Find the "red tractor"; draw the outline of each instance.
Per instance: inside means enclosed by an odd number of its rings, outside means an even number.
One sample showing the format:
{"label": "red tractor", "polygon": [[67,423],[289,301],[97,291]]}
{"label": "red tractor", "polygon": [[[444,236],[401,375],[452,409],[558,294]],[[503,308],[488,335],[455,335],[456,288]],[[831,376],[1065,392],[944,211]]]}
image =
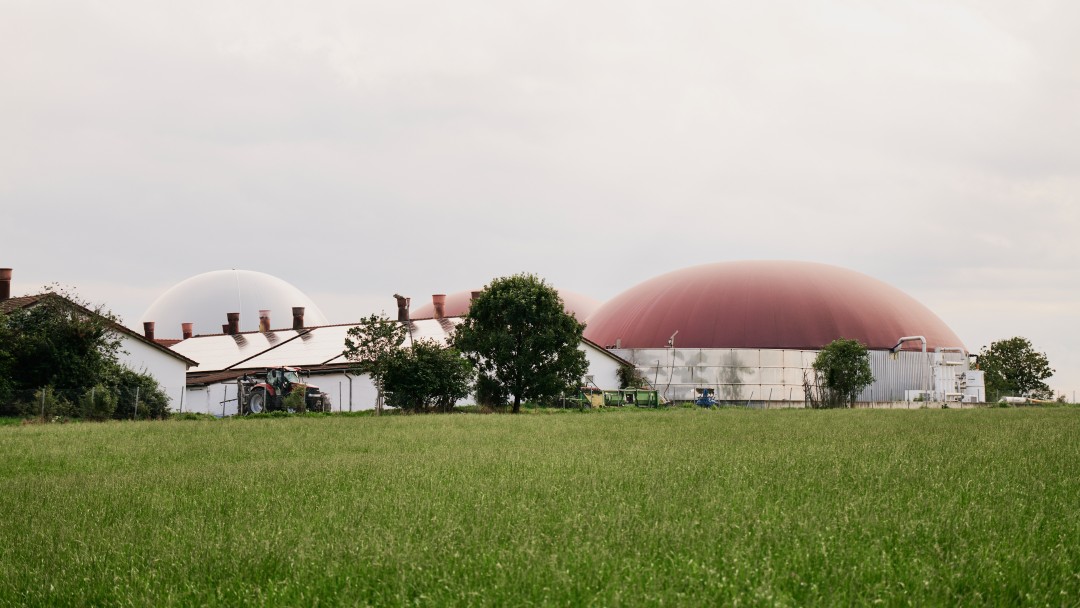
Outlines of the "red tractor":
{"label": "red tractor", "polygon": [[[265,374],[259,374],[255,376],[245,375],[238,380],[240,400],[240,413],[245,414],[254,414],[272,411],[288,411],[293,412],[302,407],[308,411],[325,411],[329,409],[329,398],[319,388],[308,383],[306,374],[302,369],[291,367],[278,367],[266,370]],[[291,397],[296,391],[301,391],[302,399]]]}

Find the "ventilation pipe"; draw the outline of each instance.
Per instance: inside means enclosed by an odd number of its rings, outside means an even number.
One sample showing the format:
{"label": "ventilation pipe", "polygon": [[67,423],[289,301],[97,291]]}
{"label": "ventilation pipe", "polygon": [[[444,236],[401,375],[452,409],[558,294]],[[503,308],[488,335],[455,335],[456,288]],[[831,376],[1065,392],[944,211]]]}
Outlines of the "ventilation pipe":
{"label": "ventilation pipe", "polygon": [[903,343],[918,340],[922,342],[922,353],[926,355],[927,349],[927,342],[925,336],[907,336],[899,338],[898,342],[891,350],[892,353],[897,353],[900,349]]}
{"label": "ventilation pipe", "polygon": [[259,310],[259,331],[265,333],[270,331],[271,324],[270,323],[270,310]]}
{"label": "ventilation pipe", "polygon": [[12,268],[0,268],[0,302],[10,298],[10,289],[12,277]]}
{"label": "ventilation pipe", "polygon": [[155,322],[151,321],[143,322],[144,331],[144,335],[147,340],[153,341],[155,338]]}
{"label": "ventilation pipe", "polygon": [[230,312],[232,313],[227,313],[227,317],[229,330],[228,333],[235,335],[240,333],[239,324],[240,316],[240,312]]}
{"label": "ventilation pipe", "polygon": [[302,330],[304,327],[304,323],[305,307],[292,307],[292,315],[293,317],[292,330]]}
{"label": "ventilation pipe", "polygon": [[398,294],[394,294],[394,298],[397,300],[398,310],[398,321],[402,323],[408,323],[410,320],[409,310],[411,298],[405,297]]}
{"label": "ventilation pipe", "polygon": [[184,340],[191,338],[193,334],[193,322],[181,322],[182,332],[182,336]]}
{"label": "ventilation pipe", "polygon": [[445,306],[446,294],[432,294],[432,300],[434,312],[434,319],[439,320],[443,319],[445,316]]}

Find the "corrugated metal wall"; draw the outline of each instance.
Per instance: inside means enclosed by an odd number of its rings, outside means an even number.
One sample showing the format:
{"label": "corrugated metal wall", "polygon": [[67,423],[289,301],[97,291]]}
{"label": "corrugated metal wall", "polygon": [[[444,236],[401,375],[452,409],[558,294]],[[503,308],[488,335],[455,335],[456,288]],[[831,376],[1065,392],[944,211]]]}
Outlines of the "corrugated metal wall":
{"label": "corrugated metal wall", "polygon": [[[611,349],[614,353],[633,363],[650,384],[669,400],[683,401],[695,399],[703,388],[712,389],[720,401],[804,401],[804,374],[810,378],[813,363],[818,351],[810,350],[734,349],[677,349]],[[885,401],[904,401],[906,390],[932,390],[934,358],[960,363],[967,370],[967,357],[962,353],[928,353],[904,351],[894,354],[887,351],[870,351],[870,362],[875,381],[856,399],[862,402]]]}

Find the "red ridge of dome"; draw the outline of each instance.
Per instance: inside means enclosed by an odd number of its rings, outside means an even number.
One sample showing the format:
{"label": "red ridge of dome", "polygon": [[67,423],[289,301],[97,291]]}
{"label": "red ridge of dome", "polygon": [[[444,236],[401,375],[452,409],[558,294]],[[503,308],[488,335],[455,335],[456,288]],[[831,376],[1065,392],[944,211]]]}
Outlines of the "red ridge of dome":
{"label": "red ridge of dome", "polygon": [[[898,289],[866,275],[846,269],[818,263],[781,261],[738,261],[695,266],[654,277],[613,297],[587,319],[586,338],[603,345],[621,344],[622,348],[663,348],[676,330],[675,346],[679,348],[721,348],[818,349],[838,338],[857,339],[872,349],[891,349],[902,336],[925,335],[928,349],[964,346],[954,332],[928,308]],[[922,348],[918,342],[905,344],[905,349]]]}

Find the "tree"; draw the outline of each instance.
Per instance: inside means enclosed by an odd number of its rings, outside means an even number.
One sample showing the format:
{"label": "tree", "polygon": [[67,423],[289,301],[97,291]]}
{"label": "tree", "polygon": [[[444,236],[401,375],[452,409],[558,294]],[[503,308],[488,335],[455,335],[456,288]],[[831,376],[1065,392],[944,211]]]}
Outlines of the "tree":
{"label": "tree", "polygon": [[993,342],[987,347],[981,349],[978,359],[978,367],[984,371],[988,399],[995,400],[1004,396],[1026,396],[1040,398],[1048,398],[1052,395],[1050,387],[1043,381],[1053,375],[1055,370],[1050,367],[1048,359],[1045,354],[1036,351],[1028,339],[1021,337],[1014,337],[1009,339]]}
{"label": "tree", "polygon": [[422,339],[413,343],[411,348],[397,350],[386,358],[384,368],[384,388],[388,405],[408,410],[419,411],[435,410],[445,412],[451,411],[457,401],[470,393],[474,371],[471,365],[457,349],[429,339]]}
{"label": "tree", "polygon": [[869,355],[865,346],[856,340],[849,340],[840,338],[827,345],[819,352],[812,365],[814,382],[804,377],[804,386],[810,408],[822,408],[852,407],[857,395],[874,381],[869,361]]}
{"label": "tree", "polygon": [[647,382],[638,369],[632,365],[624,363],[619,366],[617,372],[617,376],[619,380],[619,389],[643,388],[647,386]]}
{"label": "tree", "polygon": [[381,409],[386,368],[391,357],[400,351],[407,335],[407,329],[404,325],[385,316],[373,314],[348,331],[345,341],[344,357],[356,363],[358,372],[369,374],[374,382],[379,393],[376,406],[377,411]]}
{"label": "tree", "polygon": [[8,337],[1,348],[7,352],[10,377],[16,389],[32,390],[49,385],[80,394],[85,389],[94,386],[117,360],[122,341],[114,329],[118,321],[117,317],[100,306],[94,307],[81,301],[73,294],[51,287],[31,306],[12,311],[0,318]]}
{"label": "tree", "polygon": [[585,326],[566,311],[557,291],[532,274],[518,274],[496,279],[471,303],[468,313],[455,331],[454,344],[479,370],[480,382],[498,385],[504,394],[513,395],[513,412],[518,413],[523,400],[543,400],[556,398],[579,388],[588,367],[585,354],[578,349]]}
{"label": "tree", "polygon": [[99,418],[107,408],[108,397],[97,405],[83,406],[88,392],[97,400],[97,386],[111,393],[112,402],[119,404],[112,415],[119,418],[133,418],[137,399],[139,417],[163,418],[168,415],[168,399],[155,379],[148,374],[134,371],[120,364],[121,339],[117,329],[119,319],[103,307],[83,302],[74,294],[52,286],[31,305],[0,315],[0,398],[0,413],[38,415],[43,407],[49,413],[51,404],[55,404],[53,415],[80,415],[90,411],[90,418]]}

